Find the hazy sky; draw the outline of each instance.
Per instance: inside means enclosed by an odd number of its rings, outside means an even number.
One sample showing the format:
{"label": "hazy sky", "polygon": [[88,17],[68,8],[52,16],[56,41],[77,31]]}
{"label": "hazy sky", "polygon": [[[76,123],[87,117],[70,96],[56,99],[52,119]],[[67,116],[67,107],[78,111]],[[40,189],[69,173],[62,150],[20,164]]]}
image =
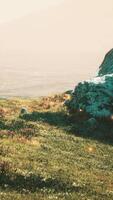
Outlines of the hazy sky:
{"label": "hazy sky", "polygon": [[62,2],[64,0],[0,0],[0,22],[4,22],[20,17],[32,12],[32,11],[37,10],[42,10],[52,5],[56,5]]}
{"label": "hazy sky", "polygon": [[[36,88],[37,93],[37,84],[39,84],[40,88],[49,84],[48,87],[54,91],[57,85],[59,89],[61,88],[65,89],[74,87],[77,82],[81,81],[93,76],[101,63],[105,55],[113,46],[113,0],[0,0],[0,73],[0,90],[2,86],[4,93],[6,87],[8,92],[11,88],[15,87],[15,91],[19,92],[16,87],[20,88],[21,95],[22,93],[23,95],[22,88],[29,88],[32,84],[32,88]],[[39,80],[40,74],[40,69],[45,78]]]}
{"label": "hazy sky", "polygon": [[[37,52],[41,52],[45,55],[49,52],[57,57],[57,54],[66,54],[72,61],[72,56],[75,61],[77,53],[90,53],[92,52],[98,55],[98,52],[103,53],[107,51],[113,47],[113,0],[93,0],[95,1],[87,0],[0,0],[0,21],[3,24],[8,21],[7,27],[0,26],[0,52],[11,52],[11,51],[15,52],[17,50],[24,53],[29,51],[33,54],[37,54]],[[13,19],[13,22],[8,22]],[[18,18],[18,20],[15,19]]]}

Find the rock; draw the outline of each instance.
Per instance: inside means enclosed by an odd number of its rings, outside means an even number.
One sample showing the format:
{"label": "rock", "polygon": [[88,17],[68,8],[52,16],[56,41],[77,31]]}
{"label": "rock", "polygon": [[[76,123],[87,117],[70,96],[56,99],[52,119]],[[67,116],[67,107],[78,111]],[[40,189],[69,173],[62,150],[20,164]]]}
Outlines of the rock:
{"label": "rock", "polygon": [[91,129],[93,129],[97,128],[98,124],[97,120],[94,118],[90,118],[90,119],[86,121],[86,125]]}
{"label": "rock", "polygon": [[20,113],[21,115],[28,114],[29,113],[27,109],[28,108],[23,108],[25,107],[21,108]]}
{"label": "rock", "polygon": [[113,115],[113,49],[107,53],[103,62],[99,69],[99,72],[97,77],[95,77],[90,80],[88,80],[81,82],[76,86],[72,95],[72,98],[65,103],[70,113],[75,113],[80,111],[81,110],[85,113],[94,118],[111,118],[109,117]]}
{"label": "rock", "polygon": [[98,76],[102,76],[108,74],[112,74],[113,72],[113,49],[111,49],[106,55],[104,59],[104,60],[99,68],[99,71]]}

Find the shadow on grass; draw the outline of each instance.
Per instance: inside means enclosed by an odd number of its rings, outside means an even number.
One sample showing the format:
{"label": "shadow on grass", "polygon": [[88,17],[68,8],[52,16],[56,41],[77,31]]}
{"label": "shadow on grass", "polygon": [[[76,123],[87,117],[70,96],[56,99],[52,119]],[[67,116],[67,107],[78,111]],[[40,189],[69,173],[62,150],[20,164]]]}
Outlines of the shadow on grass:
{"label": "shadow on grass", "polygon": [[10,189],[15,190],[22,193],[27,192],[32,192],[32,193],[37,191],[41,189],[45,189],[52,190],[55,192],[67,192],[67,191],[71,192],[75,191],[76,192],[80,192],[78,191],[85,189],[78,186],[74,186],[69,183],[62,182],[62,180],[59,180],[50,178],[45,180],[43,177],[39,176],[37,176],[33,174],[29,176],[28,177],[16,174],[7,175],[3,173],[3,174],[0,175],[0,186],[2,189],[6,189],[6,185],[8,189]]}
{"label": "shadow on grass", "polygon": [[23,119],[27,121],[34,121],[34,122],[38,121],[47,123],[51,125],[60,127],[64,127],[68,125],[69,125],[69,120],[66,114],[62,112],[34,112],[30,114],[26,114],[21,117]]}
{"label": "shadow on grass", "polygon": [[91,139],[93,140],[97,140],[103,143],[113,145],[113,124],[110,123],[112,122],[98,121],[98,123],[96,127],[92,128],[93,127],[88,127],[86,123],[87,122],[77,122],[73,124],[73,122],[71,127],[70,129],[70,132],[75,135],[78,136],[85,138]]}
{"label": "shadow on grass", "polygon": [[66,115],[65,113],[61,112],[32,112],[34,113],[24,115],[22,118],[23,119],[27,121],[38,121],[47,123],[51,125],[56,126],[59,128],[61,128],[67,132],[76,136],[81,137],[88,138],[101,141],[101,142],[111,144],[112,146],[113,142],[113,125],[112,121],[100,120],[98,120],[97,125],[96,127],[91,127],[87,125],[87,120],[82,119],[78,117],[79,118],[74,119]]}

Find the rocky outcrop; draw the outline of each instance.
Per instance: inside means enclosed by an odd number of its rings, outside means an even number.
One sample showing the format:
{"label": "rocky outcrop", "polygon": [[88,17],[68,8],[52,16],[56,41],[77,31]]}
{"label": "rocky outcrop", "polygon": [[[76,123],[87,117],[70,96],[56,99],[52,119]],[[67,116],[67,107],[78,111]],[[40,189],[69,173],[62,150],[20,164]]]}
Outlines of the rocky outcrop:
{"label": "rocky outcrop", "polygon": [[69,99],[66,103],[66,105],[70,113],[83,112],[88,114],[89,116],[98,118],[107,117],[113,119],[113,49],[107,53],[103,62],[99,69],[99,71],[98,76],[93,78],[94,79],[84,81],[78,84],[75,88],[71,96],[72,96],[70,101]]}
{"label": "rocky outcrop", "polygon": [[99,69],[99,71],[98,75],[101,76],[108,74],[112,74],[113,72],[113,49],[111,49],[106,55],[103,62],[102,63]]}

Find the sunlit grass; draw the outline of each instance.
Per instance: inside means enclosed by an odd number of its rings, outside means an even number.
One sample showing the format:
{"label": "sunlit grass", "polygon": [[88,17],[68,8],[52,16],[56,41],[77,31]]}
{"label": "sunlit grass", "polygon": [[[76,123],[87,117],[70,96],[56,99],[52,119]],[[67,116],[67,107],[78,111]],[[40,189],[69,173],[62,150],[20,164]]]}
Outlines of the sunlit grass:
{"label": "sunlit grass", "polygon": [[[90,199],[109,200],[113,199],[113,145],[105,141],[98,140],[80,136],[76,132],[72,131],[71,126],[73,126],[66,115],[65,109],[63,106],[64,97],[58,95],[54,97],[49,97],[41,99],[18,99],[0,100],[0,106],[3,111],[1,120],[2,122],[0,130],[0,200],[47,200],[51,199],[66,200]],[[29,114],[24,115],[20,115],[21,110],[24,106]]]}

